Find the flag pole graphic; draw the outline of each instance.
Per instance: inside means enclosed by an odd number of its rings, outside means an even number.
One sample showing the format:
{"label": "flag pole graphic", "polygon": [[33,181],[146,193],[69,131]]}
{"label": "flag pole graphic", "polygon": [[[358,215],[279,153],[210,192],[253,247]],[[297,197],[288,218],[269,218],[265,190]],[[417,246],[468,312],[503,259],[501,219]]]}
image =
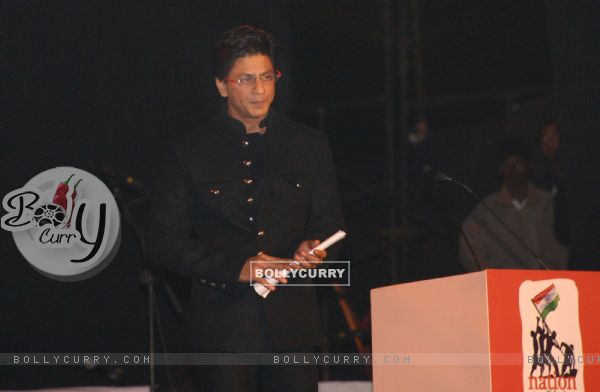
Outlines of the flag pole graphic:
{"label": "flag pole graphic", "polygon": [[[552,331],[545,319],[551,311],[554,311],[558,305],[558,300],[559,302],[560,298],[557,291],[551,303],[547,304],[544,309],[544,313],[543,315],[539,308],[537,303],[536,305],[536,300],[539,302],[549,295],[553,290],[556,291],[554,284],[551,285],[539,293],[533,298],[531,300],[532,304],[536,310],[549,334],[552,335]],[[564,351],[559,345],[557,340],[553,338],[553,342],[562,354],[566,356],[566,350]]]}

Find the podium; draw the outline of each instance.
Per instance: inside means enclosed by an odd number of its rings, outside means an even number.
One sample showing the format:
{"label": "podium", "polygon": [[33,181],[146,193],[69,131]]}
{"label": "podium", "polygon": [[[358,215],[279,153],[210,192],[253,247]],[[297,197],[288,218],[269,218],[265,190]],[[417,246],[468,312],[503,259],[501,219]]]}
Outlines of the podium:
{"label": "podium", "polygon": [[378,288],[371,290],[373,385],[374,392],[409,391],[430,392],[455,392],[578,391],[600,391],[600,272],[525,270],[488,270],[474,273]]}

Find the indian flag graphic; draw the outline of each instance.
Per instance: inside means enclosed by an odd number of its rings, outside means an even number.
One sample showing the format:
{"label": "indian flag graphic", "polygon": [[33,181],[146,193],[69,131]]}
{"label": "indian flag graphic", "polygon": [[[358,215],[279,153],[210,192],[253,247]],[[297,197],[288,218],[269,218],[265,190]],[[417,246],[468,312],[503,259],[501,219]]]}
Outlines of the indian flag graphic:
{"label": "indian flag graphic", "polygon": [[554,284],[552,284],[534,297],[532,301],[535,306],[540,314],[544,321],[550,311],[554,311],[557,307],[560,298]]}

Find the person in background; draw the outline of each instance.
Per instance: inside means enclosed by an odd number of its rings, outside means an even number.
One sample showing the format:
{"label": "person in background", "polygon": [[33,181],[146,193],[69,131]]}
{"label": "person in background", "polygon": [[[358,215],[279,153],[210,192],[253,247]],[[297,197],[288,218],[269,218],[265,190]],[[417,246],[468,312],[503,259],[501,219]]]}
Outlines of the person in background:
{"label": "person in background", "polygon": [[567,209],[566,194],[566,182],[563,176],[563,157],[561,151],[560,136],[556,121],[551,121],[542,126],[538,133],[538,146],[537,151],[532,161],[532,182],[537,186],[552,193],[554,197],[554,229],[557,239],[565,246],[570,245],[570,238]]}
{"label": "person in background", "polygon": [[550,192],[555,196],[562,184],[562,160],[560,148],[560,137],[556,121],[552,121],[542,126],[538,133],[538,148],[532,161],[531,172],[532,182],[537,186]]}
{"label": "person in background", "polygon": [[[484,198],[483,202],[502,220],[552,269],[565,269],[568,257],[568,251],[557,239],[553,231],[554,213],[554,203],[552,194],[533,185],[530,179],[530,170],[531,151],[528,145],[519,140],[513,140],[505,143],[499,147],[497,155],[498,174],[502,182],[500,190]],[[543,268],[535,259],[480,203],[464,220],[463,229],[470,241],[483,269],[494,268],[537,269]],[[461,237],[459,247],[459,258],[466,271],[476,271],[476,264],[466,243]]]}

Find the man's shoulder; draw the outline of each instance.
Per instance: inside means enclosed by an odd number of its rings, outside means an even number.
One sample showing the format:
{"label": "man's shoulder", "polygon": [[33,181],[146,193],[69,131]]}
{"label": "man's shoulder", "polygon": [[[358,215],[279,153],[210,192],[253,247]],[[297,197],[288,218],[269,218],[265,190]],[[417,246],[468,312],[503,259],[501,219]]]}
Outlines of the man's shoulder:
{"label": "man's shoulder", "polygon": [[313,141],[326,141],[326,135],[321,131],[315,129],[307,125],[294,120],[279,112],[273,110],[271,114],[272,119],[271,120],[274,127],[279,128],[291,137],[300,137],[312,140]]}
{"label": "man's shoulder", "polygon": [[477,205],[482,207],[482,203],[484,203],[489,206],[493,204],[494,204],[498,203],[502,193],[501,191],[495,191],[493,192],[488,194],[482,198],[482,202],[481,202]]}
{"label": "man's shoulder", "polygon": [[479,221],[487,219],[490,216],[489,213],[484,206],[485,205],[489,207],[493,210],[496,209],[501,193],[502,192],[496,191],[489,194],[482,198],[480,202],[476,204],[465,218],[465,222],[472,221]]}
{"label": "man's shoulder", "polygon": [[532,194],[538,199],[541,204],[553,203],[554,195],[550,192],[534,185],[530,185]]}

